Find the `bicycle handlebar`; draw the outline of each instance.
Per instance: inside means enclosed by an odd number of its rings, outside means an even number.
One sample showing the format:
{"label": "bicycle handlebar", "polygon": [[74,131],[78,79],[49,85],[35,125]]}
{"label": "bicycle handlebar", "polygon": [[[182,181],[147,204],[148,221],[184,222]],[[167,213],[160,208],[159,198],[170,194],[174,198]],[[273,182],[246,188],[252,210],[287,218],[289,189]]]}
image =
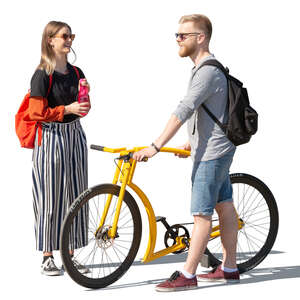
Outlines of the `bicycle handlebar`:
{"label": "bicycle handlebar", "polygon": [[[136,147],[127,151],[126,147],[120,148],[108,148],[103,146],[93,145],[93,143],[90,147],[91,149],[106,152],[115,153],[119,153],[123,151],[134,152],[135,152],[148,147]],[[190,151],[185,150],[181,149],[166,147],[164,147],[160,149],[160,152],[164,152],[178,154],[189,156],[190,156]]]}
{"label": "bicycle handlebar", "polygon": [[100,151],[114,153],[118,153],[127,149],[125,147],[121,148],[109,148],[102,146],[92,144],[91,146],[90,144],[90,147],[91,149]]}
{"label": "bicycle handlebar", "polygon": [[164,147],[160,149],[160,152],[164,152],[178,154],[189,156],[190,156],[191,152],[190,154],[190,151],[176,148]]}

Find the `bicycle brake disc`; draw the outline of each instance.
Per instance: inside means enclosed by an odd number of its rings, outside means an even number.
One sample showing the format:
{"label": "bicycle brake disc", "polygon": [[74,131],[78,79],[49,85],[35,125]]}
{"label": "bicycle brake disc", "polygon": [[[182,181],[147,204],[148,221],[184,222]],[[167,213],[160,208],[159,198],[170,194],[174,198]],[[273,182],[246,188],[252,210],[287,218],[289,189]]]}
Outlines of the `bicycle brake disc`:
{"label": "bicycle brake disc", "polygon": [[[108,233],[112,226],[104,225],[101,229],[96,235],[96,242],[99,248],[107,249],[113,245],[114,239],[110,238]],[[119,236],[117,232],[116,234],[116,238],[120,237]]]}

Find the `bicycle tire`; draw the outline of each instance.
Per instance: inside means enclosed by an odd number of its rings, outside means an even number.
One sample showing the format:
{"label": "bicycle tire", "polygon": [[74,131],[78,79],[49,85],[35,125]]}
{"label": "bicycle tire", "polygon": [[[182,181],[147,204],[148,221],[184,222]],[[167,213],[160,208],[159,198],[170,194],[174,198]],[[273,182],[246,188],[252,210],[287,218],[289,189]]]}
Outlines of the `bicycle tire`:
{"label": "bicycle tire", "polygon": [[[139,209],[134,199],[128,191],[125,191],[118,224],[116,238],[113,240],[108,237],[108,231],[113,220],[113,215],[120,190],[120,186],[111,184],[101,184],[88,189],[81,194],[74,202],[64,220],[60,239],[61,247],[60,251],[64,267],[67,272],[72,279],[79,284],[85,287],[94,289],[103,288],[118,280],[129,269],[135,258],[140,245],[142,229],[142,223]],[[73,221],[80,216],[80,212],[88,206],[88,212],[87,232],[89,233],[87,245],[76,250],[74,256],[78,262],[88,270],[87,274],[82,274],[74,264],[70,253],[71,247],[69,241],[69,237],[72,233]],[[97,238],[95,235],[102,213],[100,207],[104,201],[99,199],[105,198],[109,195],[113,195],[109,211],[104,226],[100,229],[101,234]],[[120,240],[128,238],[132,239],[128,241]],[[128,249],[126,245],[130,243]],[[124,249],[128,250],[128,254]],[[85,253],[89,253],[87,257]]]}
{"label": "bicycle tire", "polygon": [[[252,269],[262,262],[270,252],[275,242],[278,230],[279,222],[279,217],[277,205],[274,196],[268,187],[261,180],[251,175],[242,173],[230,174],[231,181],[233,188],[233,194],[234,204],[239,215],[239,216],[245,223],[244,227],[238,231],[237,254],[237,266],[241,274]],[[221,248],[221,243],[220,238],[216,238],[214,242],[216,246],[212,248],[209,242],[205,252],[209,258],[210,266],[215,267],[221,264],[221,253],[218,253]],[[240,244],[246,239],[248,247],[246,252]],[[248,201],[244,201],[247,194],[251,196]],[[266,213],[266,217],[262,217],[262,213]],[[241,184],[242,191],[238,190]],[[240,197],[240,192],[244,194]],[[257,219],[252,217],[256,215]],[[253,202],[249,203],[250,199]],[[257,200],[258,196],[261,198]],[[253,235],[254,232],[256,236]]]}

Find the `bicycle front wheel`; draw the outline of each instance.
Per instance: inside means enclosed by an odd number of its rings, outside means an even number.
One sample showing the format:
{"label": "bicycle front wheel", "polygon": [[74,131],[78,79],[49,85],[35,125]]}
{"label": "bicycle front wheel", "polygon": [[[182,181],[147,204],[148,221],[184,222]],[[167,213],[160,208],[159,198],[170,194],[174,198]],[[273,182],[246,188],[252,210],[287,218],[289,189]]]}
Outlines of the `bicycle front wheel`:
{"label": "bicycle front wheel", "polygon": [[[234,204],[240,219],[244,222],[244,226],[238,231],[237,250],[237,265],[240,273],[250,270],[262,262],[271,250],[274,244],[278,230],[279,220],[278,209],[273,194],[265,184],[256,177],[246,174],[231,174],[230,176],[233,189],[233,198]],[[209,260],[212,267],[221,264],[222,256],[222,247],[220,237],[208,241],[208,246],[205,253],[209,256]],[[218,218],[216,213],[213,217],[213,226],[218,225]]]}
{"label": "bicycle front wheel", "polygon": [[[119,186],[111,184],[103,184],[91,188],[83,192],[73,203],[64,221],[61,237],[61,256],[65,269],[73,280],[84,287],[93,288],[102,288],[111,284],[120,278],[128,269],[134,260],[140,245],[142,228],[141,216],[137,205],[133,197],[126,191],[124,197],[118,222],[116,236],[114,239],[110,238],[109,233],[114,218],[116,206],[120,190]],[[103,226],[97,231],[104,208],[106,202],[109,195],[113,195],[109,210]],[[79,222],[86,224],[79,228]]]}

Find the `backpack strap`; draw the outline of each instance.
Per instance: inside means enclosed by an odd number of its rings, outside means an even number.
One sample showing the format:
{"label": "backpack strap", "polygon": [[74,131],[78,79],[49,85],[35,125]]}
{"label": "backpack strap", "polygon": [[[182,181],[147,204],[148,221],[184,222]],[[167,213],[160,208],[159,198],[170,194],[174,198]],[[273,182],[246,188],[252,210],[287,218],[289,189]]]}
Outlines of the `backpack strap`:
{"label": "backpack strap", "polygon": [[[206,65],[214,66],[221,70],[226,77],[228,81],[229,72],[229,70],[226,66],[226,69],[220,62],[215,59],[211,59],[201,63],[203,64],[199,67],[201,68]],[[218,125],[222,130],[224,133],[226,130],[226,128],[216,117],[207,107],[203,102],[202,106],[203,108],[206,112],[212,119],[214,122],[218,124]],[[195,121],[193,130],[192,135],[195,133],[196,121]]]}
{"label": "backpack strap", "polygon": [[229,70],[226,66],[226,69],[220,62],[215,59],[211,59],[209,60],[208,60],[204,62],[203,63],[200,68],[206,65],[214,66],[221,70],[227,78],[229,74]]}
{"label": "backpack strap", "polygon": [[[42,124],[40,122],[36,122],[37,131],[38,135],[38,146],[41,146],[42,138]],[[50,93],[53,81],[53,74],[50,74],[49,77],[49,85],[47,93],[47,96],[45,97],[48,97]]]}
{"label": "backpack strap", "polygon": [[72,66],[76,73],[78,79],[79,81],[80,77],[78,69],[74,66]]}
{"label": "backpack strap", "polygon": [[51,73],[49,76],[49,85],[47,93],[47,97],[48,97],[52,86],[53,79],[53,75]]}
{"label": "backpack strap", "polygon": [[204,109],[209,116],[213,119],[215,123],[217,123],[220,128],[225,132],[226,128],[216,117],[207,107],[205,104],[202,104],[203,109]]}
{"label": "backpack strap", "polygon": [[[204,62],[201,66],[202,67],[206,65],[214,66],[221,70],[226,77],[228,81],[229,72],[229,70],[226,66],[226,69],[220,62],[215,59],[211,59]],[[225,133],[226,129],[226,128],[216,117],[207,107],[203,102],[202,106],[203,108],[206,112],[213,120],[214,122],[218,124],[218,125]]]}

